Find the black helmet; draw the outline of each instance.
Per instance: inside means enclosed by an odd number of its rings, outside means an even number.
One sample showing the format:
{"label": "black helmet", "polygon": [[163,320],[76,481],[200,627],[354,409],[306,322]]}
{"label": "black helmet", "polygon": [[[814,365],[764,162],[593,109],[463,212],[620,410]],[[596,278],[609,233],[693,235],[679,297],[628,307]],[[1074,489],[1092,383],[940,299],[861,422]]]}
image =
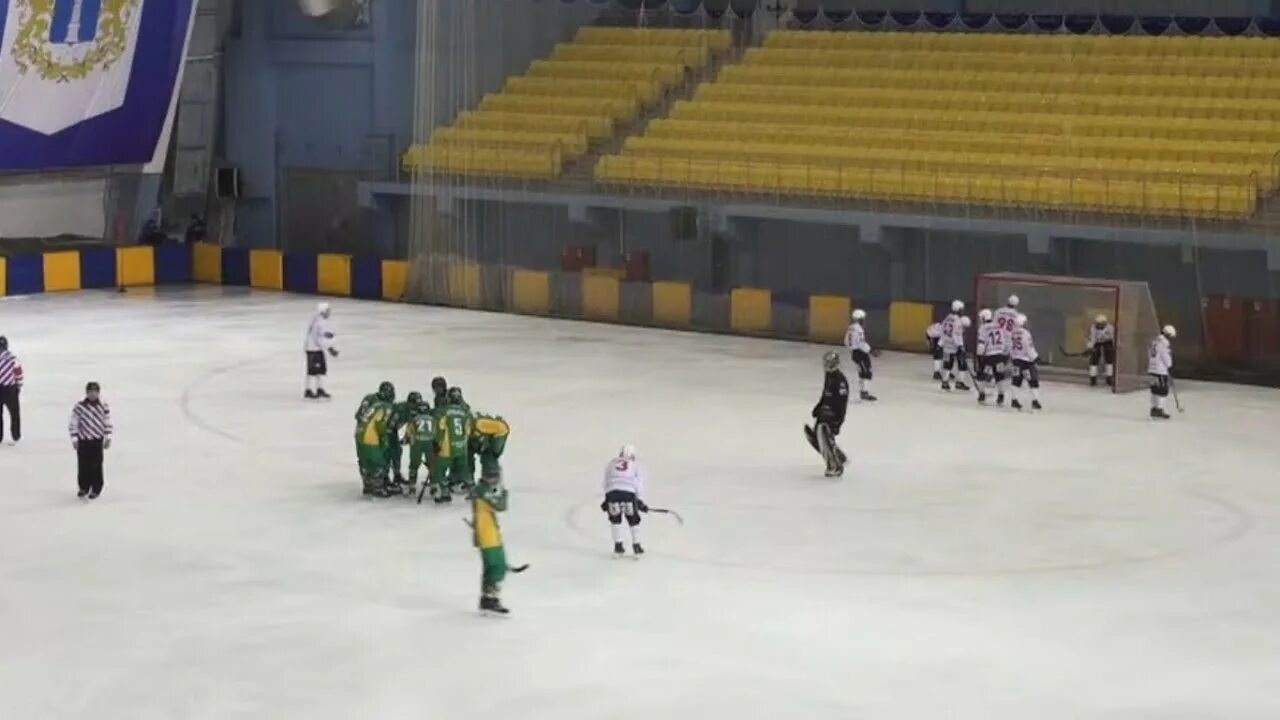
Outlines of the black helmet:
{"label": "black helmet", "polygon": [[423,398],[420,392],[416,391],[410,391],[406,397],[406,402],[411,405],[417,405],[422,404]]}
{"label": "black helmet", "polygon": [[451,387],[447,389],[446,400],[449,404],[458,405],[463,404],[463,395],[461,389],[457,387]]}
{"label": "black helmet", "polygon": [[838,369],[840,364],[839,357],[836,352],[830,351],[823,355],[823,366],[826,371],[830,372]]}
{"label": "black helmet", "polygon": [[445,393],[448,387],[446,379],[441,376],[436,376],[431,382],[431,389],[437,394]]}
{"label": "black helmet", "polygon": [[91,381],[87,383],[85,390],[86,393],[93,392],[100,392],[100,386],[98,382],[94,381]]}
{"label": "black helmet", "polygon": [[393,401],[395,397],[395,389],[393,384],[387,380],[380,383],[377,394],[378,398],[384,401]]}
{"label": "black helmet", "polygon": [[0,336],[0,351],[7,350],[8,348],[8,341],[6,336]]}

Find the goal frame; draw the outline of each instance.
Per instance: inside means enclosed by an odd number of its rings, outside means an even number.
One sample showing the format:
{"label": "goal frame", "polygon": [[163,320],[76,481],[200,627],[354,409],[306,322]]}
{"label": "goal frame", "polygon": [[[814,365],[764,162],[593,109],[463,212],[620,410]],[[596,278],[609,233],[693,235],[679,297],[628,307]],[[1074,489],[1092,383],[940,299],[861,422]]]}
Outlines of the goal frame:
{"label": "goal frame", "polygon": [[[973,297],[975,313],[984,306],[983,283],[1017,283],[1062,288],[1072,288],[1096,292],[1110,293],[1110,308],[1108,318],[1114,329],[1116,359],[1114,381],[1109,389],[1112,394],[1135,391],[1140,387],[1122,387],[1121,359],[1125,351],[1137,352],[1139,367],[1143,356],[1141,339],[1129,337],[1140,328],[1130,329],[1123,311],[1127,293],[1138,292],[1138,285],[1145,286],[1148,300],[1150,296],[1149,286],[1143,281],[1135,281],[1050,275],[1016,272],[991,272],[977,274],[974,280]],[[1074,382],[1087,380],[1087,370],[1071,366],[1070,360],[1076,356],[1066,355],[1074,349],[1056,346],[1037,346],[1043,364],[1041,372],[1047,379]],[[1141,366],[1124,375],[1141,377]],[[1156,327],[1160,327],[1153,303],[1151,309]],[[994,310],[1002,306],[1001,302],[987,306]],[[1036,327],[1032,323],[1031,332],[1036,335]],[[1137,345],[1131,350],[1130,343]]]}

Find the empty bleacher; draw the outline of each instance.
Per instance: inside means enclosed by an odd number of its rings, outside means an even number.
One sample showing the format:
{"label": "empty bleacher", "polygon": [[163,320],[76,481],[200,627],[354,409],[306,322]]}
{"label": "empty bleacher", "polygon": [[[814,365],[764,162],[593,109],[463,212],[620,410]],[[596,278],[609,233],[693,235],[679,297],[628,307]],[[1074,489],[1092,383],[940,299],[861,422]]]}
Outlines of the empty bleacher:
{"label": "empty bleacher", "polygon": [[613,136],[616,130],[659,102],[670,88],[685,82],[692,72],[706,67],[716,55],[729,49],[730,37],[727,31],[589,27],[580,29],[572,42],[558,44],[547,59],[535,61],[524,75],[508,78],[501,92],[486,95],[475,109],[460,113],[451,126],[435,130],[428,143],[410,148],[402,159],[405,169],[413,173],[434,172],[544,178],[558,178],[567,162],[586,153],[590,146]]}
{"label": "empty bleacher", "polygon": [[668,118],[652,121],[644,135],[628,139],[619,155],[603,158],[596,168],[597,179],[610,184],[672,185],[717,190],[1043,208],[1076,211],[1237,218],[1254,213],[1260,195],[1277,189],[1273,164],[1280,144],[1280,41],[1257,38],[1164,38],[778,31],[698,90],[692,100],[677,102]]}

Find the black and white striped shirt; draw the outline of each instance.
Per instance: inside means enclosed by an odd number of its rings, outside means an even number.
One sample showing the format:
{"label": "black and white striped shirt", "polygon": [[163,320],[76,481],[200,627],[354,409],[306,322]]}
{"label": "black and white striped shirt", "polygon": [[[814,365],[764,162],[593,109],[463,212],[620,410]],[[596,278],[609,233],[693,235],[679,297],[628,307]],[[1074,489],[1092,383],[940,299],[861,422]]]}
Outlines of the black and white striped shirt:
{"label": "black and white striped shirt", "polygon": [[73,408],[69,423],[69,432],[73,440],[110,440],[113,430],[110,415],[110,409],[106,403],[100,401],[95,403],[86,399],[76,404]]}
{"label": "black and white striped shirt", "polygon": [[0,387],[15,386],[21,388],[23,381],[23,369],[17,358],[8,350],[0,351]]}

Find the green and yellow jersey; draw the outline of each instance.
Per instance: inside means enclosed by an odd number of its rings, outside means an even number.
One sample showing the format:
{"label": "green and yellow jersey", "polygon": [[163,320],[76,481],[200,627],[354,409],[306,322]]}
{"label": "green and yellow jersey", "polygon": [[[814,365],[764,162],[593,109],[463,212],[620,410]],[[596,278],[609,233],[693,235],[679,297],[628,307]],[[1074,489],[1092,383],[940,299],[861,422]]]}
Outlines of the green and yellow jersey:
{"label": "green and yellow jersey", "polygon": [[434,416],[435,428],[434,439],[436,443],[438,456],[442,458],[455,458],[466,457],[468,452],[468,445],[472,431],[472,417],[466,409],[458,406],[446,406],[442,410],[438,410]]}
{"label": "green and yellow jersey", "polygon": [[357,417],[356,440],[358,444],[369,446],[379,446],[383,444],[386,438],[393,409],[391,404],[381,401],[377,401],[366,406],[362,403],[361,412]]}
{"label": "green and yellow jersey", "polygon": [[473,499],[473,522],[475,545],[482,550],[500,548],[503,542],[497,514],[506,510],[508,503],[508,490],[500,485],[482,485]]}

